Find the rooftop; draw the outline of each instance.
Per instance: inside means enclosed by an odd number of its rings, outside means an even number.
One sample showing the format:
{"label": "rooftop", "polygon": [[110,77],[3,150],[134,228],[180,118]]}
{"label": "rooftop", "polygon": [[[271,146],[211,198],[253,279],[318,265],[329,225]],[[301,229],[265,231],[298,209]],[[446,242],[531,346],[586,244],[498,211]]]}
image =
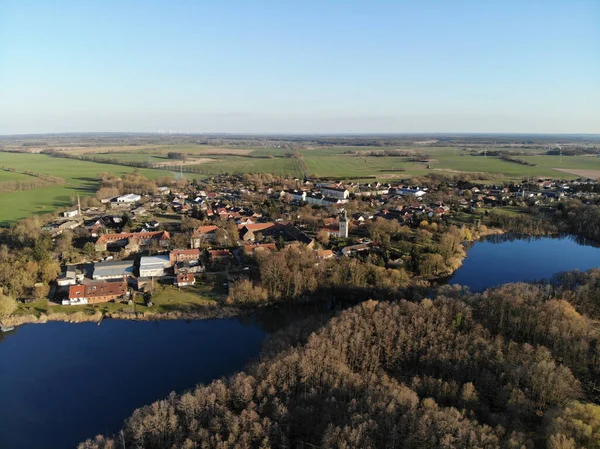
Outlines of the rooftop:
{"label": "rooftop", "polygon": [[145,256],[141,257],[140,264],[140,266],[145,266],[149,265],[160,264],[164,265],[170,263],[170,259],[168,255],[157,255],[153,256]]}

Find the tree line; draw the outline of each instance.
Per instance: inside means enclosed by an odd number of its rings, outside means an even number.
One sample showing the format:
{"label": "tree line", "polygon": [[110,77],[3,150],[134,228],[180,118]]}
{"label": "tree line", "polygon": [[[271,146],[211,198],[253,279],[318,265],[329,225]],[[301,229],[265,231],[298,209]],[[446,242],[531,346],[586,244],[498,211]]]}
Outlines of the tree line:
{"label": "tree line", "polygon": [[0,193],[5,193],[30,190],[63,184],[66,182],[63,178],[26,171],[19,171],[13,168],[8,168],[3,165],[2,170],[10,172],[23,174],[32,177],[25,180],[9,180],[0,182]]}

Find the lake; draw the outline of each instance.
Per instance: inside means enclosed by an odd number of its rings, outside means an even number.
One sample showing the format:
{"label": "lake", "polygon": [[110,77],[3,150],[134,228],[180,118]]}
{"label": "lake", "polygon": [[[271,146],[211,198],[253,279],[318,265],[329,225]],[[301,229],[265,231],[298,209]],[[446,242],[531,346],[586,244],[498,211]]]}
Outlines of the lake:
{"label": "lake", "polygon": [[557,237],[533,237],[509,235],[500,235],[488,237],[472,244],[462,265],[449,280],[449,284],[458,284],[469,287],[472,292],[479,292],[489,287],[506,283],[547,279],[557,272],[578,270],[582,271],[600,267],[600,248],[593,246],[584,239],[568,235]]}
{"label": "lake", "polygon": [[151,322],[104,320],[100,326],[95,323],[76,324],[57,322],[21,326],[12,332],[0,335],[0,449],[76,448],[77,443],[98,434],[114,434],[122,425],[122,421],[137,408],[165,397],[172,391],[182,391],[200,382],[208,382],[240,370],[249,359],[259,354],[261,344],[267,334],[253,319],[218,319],[186,322],[182,320]]}

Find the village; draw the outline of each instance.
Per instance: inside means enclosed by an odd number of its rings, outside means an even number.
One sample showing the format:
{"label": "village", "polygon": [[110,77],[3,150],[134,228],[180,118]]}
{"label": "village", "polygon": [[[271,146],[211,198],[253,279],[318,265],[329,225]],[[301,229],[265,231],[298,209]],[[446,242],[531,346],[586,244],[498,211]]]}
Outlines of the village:
{"label": "village", "polygon": [[[205,182],[172,182],[166,186],[158,186],[153,193],[130,192],[98,199],[97,205],[66,210],[43,227],[55,239],[68,231],[81,243],[80,260],[62,260],[63,270],[50,292],[50,301],[64,305],[94,304],[112,301],[131,302],[134,295],[142,295],[148,305],[152,305],[152,292],[160,286],[171,286],[179,290],[194,286],[199,279],[220,284],[224,291],[240,279],[257,279],[256,256],[300,245],[313,251],[315,261],[338,258],[365,257],[371,252],[381,252],[382,237],[372,231],[374,222],[386,220],[408,228],[433,229],[437,223],[459,223],[458,216],[480,217],[492,210],[529,205],[554,207],[565,198],[589,199],[598,194],[597,183],[591,180],[559,181],[544,179],[516,184],[484,185],[462,180],[424,183],[420,185],[399,183],[346,183],[305,180],[255,179],[250,176],[221,176]],[[402,264],[402,250],[394,252],[393,262]]]}

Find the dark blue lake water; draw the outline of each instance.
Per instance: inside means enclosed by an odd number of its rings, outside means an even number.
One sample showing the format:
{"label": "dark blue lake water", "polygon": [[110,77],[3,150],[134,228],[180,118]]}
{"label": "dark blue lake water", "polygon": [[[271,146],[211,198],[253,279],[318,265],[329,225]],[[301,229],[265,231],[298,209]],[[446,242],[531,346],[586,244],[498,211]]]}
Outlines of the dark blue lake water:
{"label": "dark blue lake water", "polygon": [[467,286],[474,292],[479,292],[489,287],[505,283],[540,280],[550,278],[553,274],[564,271],[572,271],[576,269],[583,271],[600,267],[600,248],[591,245],[582,239],[571,236],[551,237],[532,237],[503,235],[489,237],[479,242],[475,242],[468,250],[468,254],[462,265],[449,280],[449,284],[458,284]]}
{"label": "dark blue lake water", "polygon": [[248,360],[258,354],[266,332],[249,319],[246,325],[236,318],[187,322],[182,321],[141,322],[106,320],[99,326],[94,323],[73,324],[56,322],[21,326],[16,331],[0,335],[0,449],[14,449],[75,448],[80,441],[98,434],[112,434],[120,428],[123,420],[136,408],[167,396],[172,391],[182,391],[200,382],[205,383],[240,370]]}

